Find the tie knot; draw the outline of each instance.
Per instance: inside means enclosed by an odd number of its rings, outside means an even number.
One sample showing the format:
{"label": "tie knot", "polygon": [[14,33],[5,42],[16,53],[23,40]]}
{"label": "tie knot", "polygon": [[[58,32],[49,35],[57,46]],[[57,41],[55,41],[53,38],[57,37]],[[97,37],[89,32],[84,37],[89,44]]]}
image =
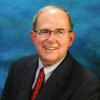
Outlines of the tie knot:
{"label": "tie knot", "polygon": [[42,67],[40,70],[40,77],[43,78],[44,78],[45,74],[44,73],[44,69]]}

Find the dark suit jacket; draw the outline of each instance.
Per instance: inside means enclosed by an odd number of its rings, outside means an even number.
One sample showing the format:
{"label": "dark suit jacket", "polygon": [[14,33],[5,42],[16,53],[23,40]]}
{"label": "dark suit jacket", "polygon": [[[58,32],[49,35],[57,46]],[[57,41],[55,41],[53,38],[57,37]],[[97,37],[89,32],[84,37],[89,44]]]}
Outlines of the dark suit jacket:
{"label": "dark suit jacket", "polygon": [[[90,72],[84,68],[74,59],[72,57],[69,53],[67,55],[60,65],[55,69],[50,77],[46,82],[40,92],[36,100],[100,100],[99,95],[100,97],[100,88],[94,75]],[[31,95],[32,85],[34,81],[35,75],[37,69],[38,63],[38,56],[34,56],[32,57],[27,57],[19,60],[14,63],[13,66],[10,71],[5,85],[4,90],[2,94],[1,100],[32,100],[30,99]]]}

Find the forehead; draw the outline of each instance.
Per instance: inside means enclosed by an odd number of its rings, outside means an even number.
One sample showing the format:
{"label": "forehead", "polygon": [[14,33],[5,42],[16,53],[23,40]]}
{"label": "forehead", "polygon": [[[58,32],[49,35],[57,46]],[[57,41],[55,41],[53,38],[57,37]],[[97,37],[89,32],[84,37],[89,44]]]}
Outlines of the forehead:
{"label": "forehead", "polygon": [[68,16],[63,10],[56,8],[48,8],[50,9],[46,9],[40,12],[40,13],[37,20],[37,25],[39,25],[43,24],[41,25],[46,24],[46,25],[49,24],[56,26],[55,25],[57,26],[58,24],[63,25],[69,25],[69,21]]}

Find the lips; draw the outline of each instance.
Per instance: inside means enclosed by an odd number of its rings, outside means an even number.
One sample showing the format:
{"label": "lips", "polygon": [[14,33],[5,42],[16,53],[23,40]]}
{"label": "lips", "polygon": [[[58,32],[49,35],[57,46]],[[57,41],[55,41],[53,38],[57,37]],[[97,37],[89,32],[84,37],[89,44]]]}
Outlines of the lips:
{"label": "lips", "polygon": [[57,48],[53,47],[45,47],[45,49],[50,50],[55,50]]}
{"label": "lips", "polygon": [[56,46],[57,47],[53,46],[45,46],[43,47],[47,50],[55,50],[59,48]]}

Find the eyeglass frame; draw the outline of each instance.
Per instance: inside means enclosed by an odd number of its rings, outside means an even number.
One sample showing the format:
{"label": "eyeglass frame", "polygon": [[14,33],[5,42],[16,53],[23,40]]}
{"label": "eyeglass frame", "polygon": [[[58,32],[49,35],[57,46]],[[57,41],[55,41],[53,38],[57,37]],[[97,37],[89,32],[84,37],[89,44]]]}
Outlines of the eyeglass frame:
{"label": "eyeglass frame", "polygon": [[[49,30],[51,29],[38,29],[33,31],[39,34],[38,35],[45,37],[49,37],[51,34],[53,32],[56,37],[58,35],[60,37],[62,34],[64,36],[65,33],[71,33],[73,31],[67,31],[67,29],[63,29],[60,28],[56,29],[53,31]],[[64,31],[60,34],[60,32],[59,33],[59,34],[57,33],[58,31]],[[47,33],[44,32],[43,34],[41,31],[47,31]]]}

